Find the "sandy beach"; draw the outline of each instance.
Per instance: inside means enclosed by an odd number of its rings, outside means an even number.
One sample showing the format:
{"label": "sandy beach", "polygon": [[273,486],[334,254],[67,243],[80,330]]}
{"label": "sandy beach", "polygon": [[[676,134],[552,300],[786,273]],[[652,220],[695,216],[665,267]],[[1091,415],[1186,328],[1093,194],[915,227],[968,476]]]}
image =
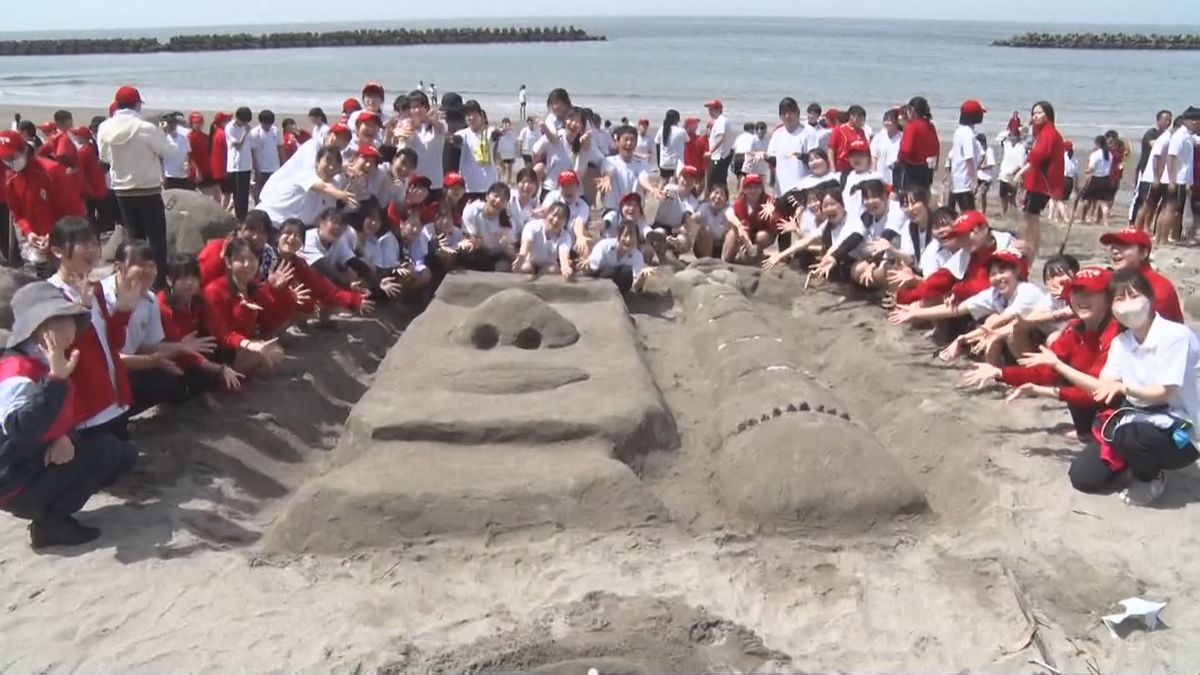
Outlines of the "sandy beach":
{"label": "sandy beach", "polygon": [[[566,673],[609,672],[943,672],[1010,673],[1074,673],[1185,673],[1199,670],[1200,543],[1189,535],[1200,511],[1200,469],[1173,473],[1167,494],[1151,508],[1130,508],[1114,497],[1073,492],[1065,474],[1076,447],[1064,437],[1070,419],[1059,403],[1028,399],[1005,405],[1001,390],[956,390],[957,373],[918,332],[888,325],[880,308],[814,283],[795,272],[735,271],[763,322],[784,339],[778,350],[844,403],[851,418],[874,434],[928,507],[862,528],[829,526],[774,529],[729,513],[714,485],[719,453],[714,374],[682,329],[687,323],[666,271],[629,310],[641,354],[679,433],[678,447],[650,452],[632,469],[665,517],[607,531],[566,526],[551,518],[474,535],[431,534],[343,554],[271,551],[264,543],[301,487],[329,471],[348,416],[377,378],[386,357],[412,318],[391,310],[373,318],[339,319],[338,331],[286,337],[290,358],[282,370],[203,418],[177,413],[140,420],[133,430],[144,460],[134,474],[90,503],[81,520],[104,523],[105,535],[93,545],[38,556],[30,551],[24,523],[0,517],[0,672],[509,672]],[[1130,596],[1169,602],[1159,630],[1114,638],[1098,619]],[[1200,267],[1200,250],[1178,247],[1155,252],[1154,262],[1191,306]],[[1096,226],[1077,224],[1066,249],[1086,263],[1104,261]],[[1043,254],[1058,250],[1063,228],[1044,224]],[[1016,215],[999,220],[993,187],[990,213],[995,227],[1017,230]],[[1129,189],[1123,186],[1111,225],[1121,225]],[[21,112],[40,123],[53,111],[22,108]],[[798,441],[820,446],[822,436]],[[75,110],[77,123],[92,112]]]}

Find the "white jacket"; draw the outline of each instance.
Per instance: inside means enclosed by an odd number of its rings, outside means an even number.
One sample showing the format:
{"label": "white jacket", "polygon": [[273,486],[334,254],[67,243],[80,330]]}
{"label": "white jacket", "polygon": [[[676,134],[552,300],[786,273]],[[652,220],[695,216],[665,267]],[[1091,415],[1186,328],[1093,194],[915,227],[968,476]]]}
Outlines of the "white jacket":
{"label": "white jacket", "polygon": [[142,119],[135,110],[122,109],[100,124],[98,131],[99,160],[110,165],[113,191],[152,191],[161,189],[162,179],[162,160],[172,149],[166,135],[155,125]]}

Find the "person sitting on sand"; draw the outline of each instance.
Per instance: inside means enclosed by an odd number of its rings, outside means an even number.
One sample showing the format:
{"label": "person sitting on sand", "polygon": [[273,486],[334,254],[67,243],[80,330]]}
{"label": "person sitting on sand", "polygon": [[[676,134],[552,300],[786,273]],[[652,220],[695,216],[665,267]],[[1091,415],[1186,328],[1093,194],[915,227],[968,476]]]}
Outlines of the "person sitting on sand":
{"label": "person sitting on sand", "polygon": [[952,226],[951,234],[957,238],[959,251],[945,264],[957,280],[950,292],[956,302],[960,302],[987,289],[991,285],[990,280],[989,263],[992,253],[998,251],[1020,251],[1020,242],[1014,239],[1010,234],[992,229],[984,215],[977,211],[966,211],[961,214]]}
{"label": "person sitting on sand", "polygon": [[1111,314],[1110,270],[1099,267],[1090,267],[1079,271],[1068,283],[1065,292],[1075,317],[1049,346],[1021,354],[1019,360],[1020,365],[999,367],[986,363],[973,364],[963,376],[962,384],[981,388],[992,382],[998,382],[1013,388],[1005,400],[1012,401],[1022,397],[1055,398],[1066,403],[1074,427],[1073,436],[1083,444],[1091,438],[1095,418],[1102,408],[1093,398],[1091,391],[1072,385],[1056,371],[1055,364],[1059,361],[1092,377],[1098,377],[1107,359],[1109,348],[1120,327]]}
{"label": "person sitting on sand", "polygon": [[1168,320],[1183,324],[1184,318],[1178,294],[1172,282],[1153,269],[1150,264],[1150,256],[1152,245],[1149,235],[1144,231],[1132,226],[1119,231],[1105,233],[1100,238],[1100,243],[1108,247],[1111,265],[1115,271],[1132,270],[1139,270],[1154,289],[1155,312]]}
{"label": "person sitting on sand", "polygon": [[[303,316],[311,316],[320,313],[324,319],[334,310],[346,310],[367,314],[374,310],[374,302],[369,299],[371,291],[343,288],[333,283],[329,278],[313,269],[300,254],[303,247],[305,227],[297,218],[284,221],[279,231],[278,252],[280,265],[290,265],[296,285],[308,291],[308,297],[301,300],[297,306],[297,313]],[[397,289],[386,278],[380,282],[379,287],[387,297],[394,295]]]}
{"label": "person sitting on sand", "polygon": [[730,263],[735,262],[742,254],[756,261],[762,258],[766,250],[774,244],[779,235],[779,226],[782,219],[775,213],[774,200],[766,193],[761,176],[753,174],[744,177],[741,182],[741,189],[731,208],[733,214],[726,214],[731,227],[732,237],[727,233],[722,244],[721,259]]}
{"label": "person sitting on sand", "polygon": [[729,190],[725,184],[715,184],[710,187],[707,198],[699,207],[693,220],[692,251],[696,258],[721,258],[727,237],[732,237],[736,240],[733,245],[736,251],[738,233],[730,231],[736,218],[729,205]]}
{"label": "person sitting on sand", "polygon": [[[341,173],[343,160],[336,147],[318,146],[312,165],[300,170],[299,164],[291,164],[298,157],[306,157],[298,153],[267,180],[262,190],[256,210],[265,212],[274,226],[290,218],[296,218],[307,224],[315,224],[316,216],[323,211],[336,205],[339,200],[351,208],[357,207],[357,195],[342,187]],[[329,138],[338,138],[332,133]]]}
{"label": "person sitting on sand", "polygon": [[895,232],[895,237],[881,237],[870,242],[867,251],[873,255],[883,255],[893,263],[883,276],[882,281],[891,286],[889,278],[892,269],[905,268],[913,271],[915,275],[920,273],[920,256],[934,242],[932,225],[933,213],[930,204],[931,196],[927,188],[916,186],[902,193],[896,201],[889,204],[885,213],[880,215],[881,206],[877,202],[887,197],[873,187],[865,200],[866,211],[873,213],[872,218],[882,217],[883,232]]}
{"label": "person sitting on sand", "polygon": [[256,278],[260,262],[253,248],[242,239],[233,239],[226,245],[224,254],[229,273],[204,286],[204,322],[219,346],[234,353],[233,369],[248,376],[273,369],[282,363],[284,352],[278,341],[278,332],[286,322],[297,299],[286,286],[290,280],[282,270],[273,272],[266,283],[259,283]]}
{"label": "person sitting on sand", "polygon": [[[889,315],[889,321],[896,326],[918,320],[943,321],[968,315],[984,329],[995,330],[1015,319],[1037,309],[1044,309],[1050,306],[1050,296],[1036,285],[1025,281],[1026,269],[1023,259],[1016,253],[1009,251],[990,251],[987,266],[991,286],[953,305],[921,307],[910,305],[897,306]],[[978,333],[977,329],[953,339],[942,353],[943,360],[954,360]],[[1006,340],[986,341],[986,348],[981,355],[988,364],[999,365],[1009,344]]]}
{"label": "person sitting on sand", "polygon": [[860,216],[867,244],[866,251],[869,257],[855,280],[859,285],[869,288],[877,288],[886,285],[886,272],[896,266],[895,257],[892,252],[901,244],[902,233],[908,229],[908,218],[904,208],[899,201],[889,199],[892,190],[880,179],[871,179],[858,183],[855,189],[859,194],[863,206]]}
{"label": "person sitting on sand", "polygon": [[29,522],[30,545],[35,549],[64,545],[80,545],[98,539],[101,530],[81,523],[73,517],[95,493],[135,466],[138,450],[109,434],[73,434],[76,418],[73,406],[80,383],[73,377],[83,355],[75,345],[90,329],[91,311],[63,296],[59,289],[47,282],[35,282],[18,289],[12,298],[13,324],[4,353],[0,357],[0,405],[5,412],[0,422],[0,509]]}
{"label": "person sitting on sand", "polygon": [[679,170],[677,183],[665,187],[654,217],[652,230],[647,239],[654,251],[659,265],[664,264],[668,248],[675,250],[676,254],[682,253],[686,248],[688,241],[688,230],[696,213],[699,209],[699,203],[694,193],[699,181],[703,180],[703,171],[695,166],[688,165]]}
{"label": "person sitting on sand", "polygon": [[1012,354],[1022,354],[1036,350],[1039,345],[1053,343],[1067,326],[1066,322],[1075,316],[1069,304],[1068,291],[1071,281],[1080,270],[1080,264],[1076,258],[1068,254],[1057,254],[1046,260],[1043,265],[1043,284],[1052,299],[1049,307],[1030,312],[1011,324]]}
{"label": "person sitting on sand", "polygon": [[389,220],[394,223],[400,223],[405,222],[414,217],[421,224],[433,223],[441,206],[440,202],[431,197],[432,181],[429,177],[419,174],[412,174],[407,178],[403,199],[394,198],[388,206],[387,213]]}
{"label": "person sitting on sand", "polygon": [[637,130],[630,126],[622,126],[617,128],[614,135],[617,148],[616,154],[606,157],[600,165],[601,177],[598,183],[598,191],[602,197],[602,206],[606,212],[618,211],[621,200],[628,194],[637,194],[642,198],[646,194],[661,195],[660,191],[650,179],[648,163],[634,155],[637,143]]}
{"label": "person sitting on sand", "polygon": [[516,173],[516,188],[512,193],[508,207],[509,216],[513,229],[514,236],[518,241],[525,223],[534,217],[534,212],[540,204],[537,198],[539,190],[539,183],[536,172],[529,167],[524,167]]}
{"label": "person sitting on sand", "polygon": [[325,209],[318,217],[316,227],[310,228],[305,232],[304,244],[299,254],[311,266],[338,286],[348,287],[357,280],[362,280],[363,268],[356,259],[355,250],[357,238],[354,230],[346,226],[344,215],[336,208]]}
{"label": "person sitting on sand", "polygon": [[52,271],[49,239],[52,228],[57,221],[66,216],[83,216],[85,211],[78,185],[63,165],[45,157],[37,156],[18,131],[0,131],[0,160],[6,169],[2,189],[6,192],[5,199],[13,222],[23,241],[20,246],[21,258],[33,266],[44,276]]}
{"label": "person sitting on sand", "polygon": [[779,215],[784,218],[780,228],[792,234],[791,244],[768,256],[762,263],[763,269],[770,269],[797,259],[800,268],[809,269],[820,256],[822,249],[822,236],[827,220],[826,212],[822,207],[822,200],[826,190],[839,190],[837,181],[826,181],[815,186],[790,191],[777,201]]}
{"label": "person sitting on sand", "polygon": [[506,271],[510,269],[517,247],[507,209],[511,196],[511,190],[505,183],[495,182],[488,189],[483,200],[469,203],[464,210],[462,220],[465,239],[460,249],[463,253],[461,264],[470,269],[481,271]]}
{"label": "person sitting on sand", "polygon": [[[953,228],[958,216],[952,207],[939,207],[931,212],[929,216],[932,239],[924,246],[913,267],[899,266],[887,273],[887,282],[894,295],[895,304],[917,304],[928,305],[942,302],[958,280],[947,266],[959,250],[959,238],[953,234]],[[928,188],[917,186],[920,191],[928,192]]]}
{"label": "person sitting on sand", "polygon": [[534,146],[533,158],[535,171],[542,177],[543,200],[546,193],[559,189],[561,177],[564,173],[571,172],[577,176],[584,175],[589,162],[602,162],[603,158],[596,150],[587,131],[582,109],[573,108],[565,114],[563,130],[546,132],[547,124],[543,124],[543,135]]}
{"label": "person sitting on sand", "polygon": [[549,207],[556,203],[563,203],[569,208],[570,214],[566,227],[569,240],[578,257],[586,258],[593,240],[589,227],[591,209],[583,196],[583,190],[579,175],[573,171],[564,171],[558,178],[559,187],[546,193],[539,208],[533,212],[534,217],[544,219],[548,213]]}
{"label": "person sitting on sand", "polygon": [[259,283],[263,282],[277,261],[277,254],[268,242],[271,225],[270,216],[264,211],[256,209],[247,213],[245,218],[235,231],[223,238],[209,240],[201,250],[197,257],[200,266],[202,284],[206,285],[214,280],[225,276],[228,271],[224,252],[228,243],[235,239],[241,239],[249,244],[262,263],[255,278]]}
{"label": "person sitting on sand", "polygon": [[843,196],[843,201],[847,209],[856,214],[860,212],[862,207],[862,197],[855,189],[859,183],[870,180],[882,180],[882,177],[871,170],[870,144],[863,140],[856,138],[848,142],[846,147],[847,159],[850,169],[842,174]]}
{"label": "person sitting on sand", "polygon": [[221,389],[232,391],[240,391],[244,375],[232,368],[233,351],[218,348],[204,323],[203,312],[204,303],[201,293],[200,269],[195,257],[184,254],[177,254],[168,260],[167,288],[159,291],[156,298],[165,341],[172,343],[184,343],[206,337],[214,348],[208,353],[181,352],[173,356],[174,363],[184,372],[181,379],[188,397],[201,394],[210,407],[216,407],[216,400],[212,398],[212,392]]}
{"label": "person sitting on sand", "polygon": [[579,262],[580,270],[591,276],[611,279],[622,293],[633,291],[640,292],[646,280],[653,272],[653,268],[646,266],[640,248],[640,230],[637,221],[626,220],[620,224],[616,237],[602,239],[593,249],[588,259]]}
{"label": "person sitting on sand", "polygon": [[400,283],[400,293],[409,298],[414,298],[425,294],[433,287],[434,271],[430,263],[433,242],[428,231],[421,224],[417,218],[413,217],[401,223],[397,229],[397,237],[401,247],[401,265],[396,271],[394,279]]}
{"label": "person sitting on sand", "polygon": [[559,202],[551,205],[544,219],[535,220],[527,224],[523,233],[519,252],[512,265],[512,271],[525,274],[543,274],[554,275],[561,274],[565,279],[570,279],[574,272],[570,258],[571,249],[566,226],[570,213],[566,204]]}
{"label": "person sitting on sand", "polygon": [[442,204],[448,208],[453,216],[456,227],[462,227],[462,217],[466,204],[465,196],[466,192],[464,178],[456,172],[452,172],[445,175],[443,179]]}
{"label": "person sitting on sand", "polygon": [[1200,340],[1188,326],[1168,320],[1155,312],[1154,288],[1140,269],[1125,269],[1113,273],[1109,286],[1113,299],[1112,312],[1120,327],[1098,378],[1074,368],[1045,348],[1037,359],[1027,359],[1027,365],[1048,365],[1070,382],[1090,392],[1094,400],[1108,409],[1097,416],[1092,437],[1070,466],[1069,475],[1073,488],[1090,494],[1107,491],[1127,469],[1133,481],[1120,495],[1127,504],[1146,505],[1157,499],[1165,489],[1166,471],[1181,470],[1197,461],[1195,422],[1200,418]]}
{"label": "person sitting on sand", "polygon": [[821,208],[827,220],[820,231],[821,256],[810,271],[816,278],[841,282],[850,282],[861,277],[868,266],[866,248],[866,233],[858,213],[848,210],[842,192],[835,188],[820,190]]}

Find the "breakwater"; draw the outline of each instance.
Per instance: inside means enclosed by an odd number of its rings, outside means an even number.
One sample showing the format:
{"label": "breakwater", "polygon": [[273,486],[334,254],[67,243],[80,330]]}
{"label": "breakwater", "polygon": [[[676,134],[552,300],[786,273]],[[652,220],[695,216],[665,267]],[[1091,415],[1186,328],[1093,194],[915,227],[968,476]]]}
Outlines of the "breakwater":
{"label": "breakwater", "polygon": [[1127,50],[1200,50],[1200,34],[1173,34],[1083,33],[1027,33],[1009,38],[992,41],[994,46],[1011,47],[1062,49]]}
{"label": "breakwater", "polygon": [[164,42],[151,38],[127,38],[0,41],[0,56],[100,54],[144,54],[164,52],[189,52],[334,47],[509,43],[605,41],[606,37],[593,35],[573,26],[538,27],[393,29],[370,29],[317,32],[272,33],[255,35],[247,33],[176,35]]}

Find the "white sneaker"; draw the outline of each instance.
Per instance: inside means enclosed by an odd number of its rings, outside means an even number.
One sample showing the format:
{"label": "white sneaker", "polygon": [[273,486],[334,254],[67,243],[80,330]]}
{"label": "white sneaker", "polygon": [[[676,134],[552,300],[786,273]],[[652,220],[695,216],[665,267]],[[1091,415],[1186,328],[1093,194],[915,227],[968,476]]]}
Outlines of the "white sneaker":
{"label": "white sneaker", "polygon": [[1151,503],[1164,493],[1166,476],[1164,472],[1160,472],[1156,478],[1148,482],[1135,481],[1121,493],[1121,498],[1126,504],[1144,506]]}

